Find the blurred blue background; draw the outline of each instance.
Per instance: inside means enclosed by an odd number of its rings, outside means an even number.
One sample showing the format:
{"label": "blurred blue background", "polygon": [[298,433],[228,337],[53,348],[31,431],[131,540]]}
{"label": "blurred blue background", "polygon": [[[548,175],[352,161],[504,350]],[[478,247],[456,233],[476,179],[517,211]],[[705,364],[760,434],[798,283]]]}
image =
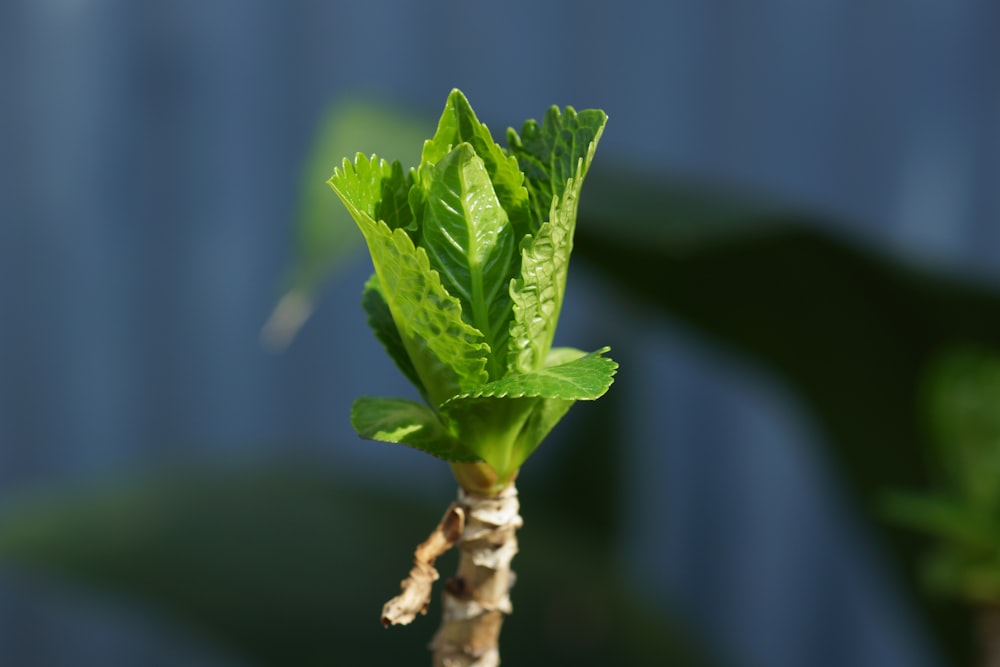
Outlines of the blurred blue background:
{"label": "blurred blue background", "polygon": [[[351,400],[360,393],[399,394],[403,383],[367,330],[358,303],[368,261],[359,253],[338,272],[297,338],[280,354],[262,347],[258,334],[284,287],[303,168],[329,105],[364,95],[432,122],[451,87],[460,87],[495,134],[555,104],[604,108],[611,119],[594,163],[744,190],[819,212],[828,231],[915,264],[1000,286],[1000,82],[1000,4],[967,2],[766,1],[602,2],[264,2],[260,0],[152,3],[105,0],[7,0],[0,13],[0,501],[36,489],[194,461],[217,464],[295,455],[313,457],[363,483],[446,500],[453,486],[446,466],[412,451],[359,443],[346,418]],[[878,543],[862,523],[825,457],[822,433],[793,393],[763,367],[710,343],[671,318],[610,302],[598,278],[575,268],[560,339],[583,349],[607,343],[630,359],[614,388],[628,405],[631,429],[613,444],[626,464],[619,562],[655,603],[678,611],[698,638],[748,666],[941,665],[938,650],[906,604]],[[155,615],[8,573],[0,582],[0,665],[239,665],[235,657]],[[542,485],[553,455],[542,454],[526,484]],[[551,450],[573,446],[555,436]]]}

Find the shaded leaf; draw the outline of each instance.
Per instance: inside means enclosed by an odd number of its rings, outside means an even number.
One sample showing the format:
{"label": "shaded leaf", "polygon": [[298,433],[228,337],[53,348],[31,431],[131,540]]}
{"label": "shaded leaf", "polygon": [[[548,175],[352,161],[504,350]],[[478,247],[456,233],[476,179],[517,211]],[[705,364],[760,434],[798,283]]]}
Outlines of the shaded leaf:
{"label": "shaded leaf", "polygon": [[[524,462],[539,446],[566,414],[576,401],[571,400],[551,398],[544,398],[537,401],[521,427],[520,431],[511,451],[511,458],[514,466],[519,468]],[[608,447],[613,443],[605,441],[604,446]]]}
{"label": "shaded leaf", "polygon": [[580,187],[590,165],[599,140],[607,120],[606,114],[600,110],[585,110],[578,113],[570,106],[561,111],[554,105],[546,113],[540,126],[534,119],[524,123],[520,136],[512,129],[508,131],[508,142],[512,154],[516,157],[525,176],[525,184],[528,191],[534,218],[532,231],[537,230],[540,224],[549,218],[554,199],[563,198],[564,190],[573,187],[568,183],[574,179],[578,197]]}
{"label": "shaded leaf", "polygon": [[377,338],[383,345],[390,357],[408,380],[417,388],[421,395],[427,398],[427,392],[410,358],[379,285],[377,275],[372,275],[365,285],[362,298],[362,306],[368,317],[368,324],[373,330]]}
{"label": "shaded leaf", "polygon": [[[887,518],[915,529],[928,535],[974,549],[994,549],[1000,558],[1000,520],[993,515],[980,512],[960,500],[944,496],[907,493],[888,494],[884,505]],[[1000,568],[1000,560],[995,564]]]}
{"label": "shaded leaf", "polygon": [[[606,119],[603,112],[586,112],[589,122],[579,127],[575,113],[569,108],[565,114],[559,115],[558,110],[551,110],[542,131],[535,125],[525,124],[526,142],[523,153],[522,166],[529,163],[536,170],[541,170],[541,175],[528,178],[529,188],[537,202],[548,197],[548,218],[533,237],[525,237],[522,243],[521,275],[511,285],[514,319],[511,329],[509,368],[513,371],[523,373],[537,369],[547,357],[556,329],[563,302],[577,217],[580,190]],[[572,127],[560,131],[560,123],[563,119]],[[560,180],[565,169],[565,180]]]}
{"label": "shaded leaf", "polygon": [[473,462],[479,459],[448,433],[435,412],[423,404],[406,399],[392,398],[360,397],[353,404],[351,412],[351,424],[360,435],[368,439],[407,445],[448,461],[461,462]]}
{"label": "shaded leaf", "polygon": [[[1000,349],[1000,297],[994,289],[951,275],[923,270],[824,232],[831,224],[816,216],[750,199],[741,215],[740,198],[703,189],[686,198],[683,189],[619,169],[614,182],[634,181],[634,188],[606,187],[595,177],[594,192],[632,192],[633,200],[593,206],[595,197],[582,209],[574,256],[637,305],[665,313],[713,341],[763,364],[798,393],[825,433],[838,469],[889,545],[899,567],[908,574],[909,593],[922,607],[958,662],[967,662],[968,611],[926,593],[916,576],[915,540],[910,532],[886,525],[881,509],[886,488],[924,489],[932,474],[922,453],[932,451],[930,434],[918,417],[925,404],[920,392],[927,370],[942,352],[958,342]],[[718,214],[718,224],[700,224]]]}
{"label": "shaded leaf", "polygon": [[415,224],[409,204],[409,192],[413,184],[413,178],[411,173],[404,173],[402,166],[397,160],[391,164],[391,171],[382,179],[380,187],[380,195],[375,210],[374,218],[384,222],[392,229],[402,228],[408,231],[415,231]]}
{"label": "shaded leaf", "polygon": [[[452,423],[458,438],[464,445],[492,466],[502,478],[513,474],[536,448],[577,400],[593,400],[604,394],[612,382],[617,366],[615,361],[601,356],[606,349],[528,374],[508,376],[485,385],[472,392],[455,397],[442,405],[439,409]],[[555,358],[568,358],[574,351],[562,350]]]}

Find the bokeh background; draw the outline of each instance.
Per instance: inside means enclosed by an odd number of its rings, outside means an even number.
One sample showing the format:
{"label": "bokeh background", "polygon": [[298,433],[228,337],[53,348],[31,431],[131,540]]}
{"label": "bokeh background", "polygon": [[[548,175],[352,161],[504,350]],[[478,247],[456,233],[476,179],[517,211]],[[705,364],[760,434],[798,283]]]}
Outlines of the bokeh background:
{"label": "bokeh background", "polygon": [[[950,610],[924,601],[902,539],[877,516],[876,489],[923,478],[916,415],[889,395],[870,402],[876,445],[852,437],[872,430],[840,404],[875,387],[916,393],[923,357],[913,352],[932,302],[887,293],[899,286],[947,280],[981,298],[933,326],[972,317],[980,338],[991,338],[974,314],[997,310],[992,294],[1000,288],[1000,4],[837,1],[407,2],[10,0],[0,6],[0,524],[9,555],[0,573],[0,664],[18,666],[370,664],[417,664],[437,616],[389,633],[378,628],[378,611],[454,491],[447,466],[415,451],[358,441],[346,418],[354,396],[409,391],[365,327],[358,297],[371,266],[348,230],[321,279],[307,271],[313,313],[285,346],[268,345],[260,333],[305,255],[300,224],[319,206],[309,189],[344,156],[315,151],[333,122],[336,147],[372,152],[354,142],[388,127],[428,137],[449,89],[460,87],[496,136],[554,104],[604,108],[611,117],[583,196],[580,248],[559,340],[588,350],[609,343],[623,368],[610,394],[595,405],[579,405],[524,471],[521,577],[503,647],[513,665],[552,654],[559,664],[662,663],[674,650],[719,665],[937,667],[961,655],[963,624],[939,626]],[[837,391],[810,391],[797,369],[816,359],[859,359]],[[860,307],[870,321],[896,324],[866,333],[850,329]],[[822,284],[808,282],[816,257],[830,260]],[[775,228],[806,244],[767,245]],[[569,574],[595,583],[574,589]]]}

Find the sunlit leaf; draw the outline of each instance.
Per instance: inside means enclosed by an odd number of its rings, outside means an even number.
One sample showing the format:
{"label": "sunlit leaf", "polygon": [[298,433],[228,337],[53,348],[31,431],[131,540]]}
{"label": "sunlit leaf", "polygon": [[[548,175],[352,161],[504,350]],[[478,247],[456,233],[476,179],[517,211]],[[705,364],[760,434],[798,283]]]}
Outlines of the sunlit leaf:
{"label": "sunlit leaf", "polygon": [[465,96],[458,90],[453,90],[447,100],[434,137],[424,143],[421,159],[421,165],[435,164],[459,144],[468,143],[483,162],[488,173],[496,195],[508,217],[518,239],[530,232],[529,196],[524,184],[524,177],[517,159],[502,149],[494,140],[488,128],[479,121]]}
{"label": "sunlit leaf", "polygon": [[[375,221],[371,214],[377,205],[381,181],[374,166],[375,161],[359,155],[354,165],[346,161],[330,180],[331,185],[350,211],[367,242],[382,294],[395,322],[403,344],[430,399],[436,403],[483,384],[487,377],[485,368],[488,348],[481,333],[463,320],[460,302],[443,288],[438,272],[432,270],[425,250],[416,247],[404,228],[390,229],[383,221]],[[384,176],[386,167],[383,161],[380,171]]]}
{"label": "sunlit leaf", "polygon": [[[329,181],[365,237],[377,277],[366,289],[365,308],[374,331],[403,373],[415,384],[448,433],[467,450],[493,467],[499,488],[513,479],[518,467],[576,400],[594,400],[609,388],[618,364],[597,354],[581,356],[559,352],[558,363],[550,363],[550,350],[563,300],[581,187],[606,120],[604,112],[550,109],[542,124],[524,123],[523,138],[510,131],[511,153],[498,146],[459,90],[450,94],[434,136],[424,143],[420,166],[404,175],[401,166],[358,154],[353,163],[345,159]],[[395,430],[379,432],[379,437],[400,442],[412,424],[392,422]],[[441,438],[435,435],[432,445],[409,443],[441,455]],[[372,435],[369,423],[361,435]]]}
{"label": "sunlit leaf", "polygon": [[528,373],[508,375],[450,400],[444,407],[465,399],[489,397],[498,398],[542,397],[566,400],[594,400],[603,395],[612,383],[618,364],[611,359],[603,356],[610,348],[603,349],[555,366],[547,366]]}
{"label": "sunlit leaf", "polygon": [[423,207],[420,246],[426,250],[432,266],[439,274],[446,290],[461,301],[464,318],[482,333],[491,350],[488,367],[491,377],[499,377],[506,368],[506,356],[511,314],[510,282],[517,269],[516,240],[513,228],[495,193],[483,160],[474,152],[470,144],[463,143],[442,157],[437,163],[425,167],[421,182]]}

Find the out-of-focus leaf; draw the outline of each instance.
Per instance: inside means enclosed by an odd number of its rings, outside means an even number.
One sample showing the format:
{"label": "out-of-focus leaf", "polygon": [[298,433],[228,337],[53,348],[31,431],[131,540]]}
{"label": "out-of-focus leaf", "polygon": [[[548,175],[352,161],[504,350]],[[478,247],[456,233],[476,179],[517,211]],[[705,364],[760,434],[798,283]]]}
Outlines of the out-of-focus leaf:
{"label": "out-of-focus leaf", "polygon": [[933,367],[928,378],[928,396],[931,427],[933,431],[936,462],[942,469],[942,484],[948,492],[958,494],[971,509],[996,516],[1000,525],[1000,350],[962,346],[945,352]]}
{"label": "out-of-focus leaf", "polygon": [[596,164],[591,172],[586,191],[580,202],[580,226],[588,238],[605,238],[623,243],[642,243],[652,249],[675,256],[717,247],[722,244],[748,241],[761,234],[772,234],[802,227],[803,212],[762,196],[699,181],[676,174],[661,174],[618,165]]}
{"label": "out-of-focus leaf", "polygon": [[[582,206],[575,255],[633,300],[685,321],[710,339],[765,364],[802,395],[824,429],[835,461],[870,518],[882,526],[900,564],[907,564],[912,596],[920,600],[956,656],[967,643],[967,617],[950,604],[931,600],[917,584],[915,541],[899,527],[888,529],[881,514],[883,495],[890,488],[920,489],[932,475],[923,452],[930,451],[929,433],[921,423],[921,384],[929,366],[942,351],[959,342],[1000,349],[1000,293],[953,277],[922,271],[823,232],[828,225],[750,200],[741,215],[738,199],[720,206],[691,196],[685,207],[674,208],[678,192],[668,189],[646,188],[617,188],[617,193],[633,192],[634,200]],[[699,232],[684,217],[720,220]],[[594,202],[602,189],[596,175],[583,203]]]}
{"label": "out-of-focus leaf", "polygon": [[948,596],[967,604],[994,604],[1000,597],[1000,521],[995,513],[983,513],[963,500],[939,495],[893,493],[886,496],[885,512],[888,519],[932,537],[934,541],[917,559],[921,566],[920,573],[925,584],[931,592]]}
{"label": "out-of-focus leaf", "polygon": [[1000,555],[995,551],[971,551],[951,544],[939,543],[932,548],[921,558],[923,576],[927,586],[933,592],[954,597],[971,606],[993,605],[1000,597]]}
{"label": "out-of-focus leaf", "polygon": [[[438,520],[442,508],[349,487],[317,466],[270,466],[265,470],[151,478],[95,492],[83,490],[9,508],[0,518],[0,560],[49,574],[65,583],[123,595],[157,606],[206,637],[233,648],[256,666],[400,665],[429,663],[426,645],[437,626],[440,609],[436,595],[427,618],[388,632],[380,625],[381,604],[398,591],[398,582],[411,565],[412,549]],[[580,666],[666,664],[690,667],[709,664],[667,618],[637,602],[617,576],[608,544],[593,541],[587,532],[567,532],[564,523],[530,509],[532,491],[526,488],[522,552],[515,561],[520,584],[512,593],[516,611],[506,624],[500,646],[506,662],[523,666],[561,664]],[[454,564],[452,554],[438,563],[446,574]]]}
{"label": "out-of-focus leaf", "polygon": [[[821,232],[823,225],[803,218],[767,217],[767,206],[750,205],[742,222],[735,211],[728,212],[729,221],[691,246],[674,246],[667,231],[651,236],[646,233],[658,214],[665,230],[675,224],[672,195],[645,191],[639,199],[654,210],[631,216],[583,208],[577,236],[577,255],[631,298],[692,323],[708,337],[764,362],[804,395],[829,431],[835,450],[863,496],[875,504],[887,485],[925,480],[928,471],[917,453],[928,441],[919,421],[920,385],[929,363],[939,352],[958,340],[1000,348],[1000,294],[992,290],[917,270]],[[705,210],[713,211],[713,203],[705,201]]]}
{"label": "out-of-focus leaf", "polygon": [[397,156],[405,164],[417,164],[421,142],[427,132],[428,124],[416,114],[399,113],[390,105],[352,98],[333,106],[321,121],[303,170],[294,234],[291,263],[283,296],[262,332],[262,340],[270,347],[285,347],[311,313],[313,300],[336,268],[360,248],[360,240],[345,210],[331,193],[325,183],[344,156],[362,152]]}
{"label": "out-of-focus leaf", "polygon": [[[993,550],[1000,557],[1000,517],[980,512],[960,500],[950,497],[938,495],[918,495],[910,493],[892,493],[887,495],[885,503],[885,512],[888,518],[937,538],[974,550]],[[995,565],[1000,566],[1000,559]]]}
{"label": "out-of-focus leaf", "polygon": [[928,421],[932,435],[931,460],[937,473],[931,491],[898,493],[887,496],[886,510],[889,518],[932,538],[933,544],[922,557],[924,579],[931,589],[970,604],[995,604],[1000,598],[1000,485],[998,479],[1000,454],[1000,353],[979,347],[958,346],[945,352],[932,366],[927,379]]}

